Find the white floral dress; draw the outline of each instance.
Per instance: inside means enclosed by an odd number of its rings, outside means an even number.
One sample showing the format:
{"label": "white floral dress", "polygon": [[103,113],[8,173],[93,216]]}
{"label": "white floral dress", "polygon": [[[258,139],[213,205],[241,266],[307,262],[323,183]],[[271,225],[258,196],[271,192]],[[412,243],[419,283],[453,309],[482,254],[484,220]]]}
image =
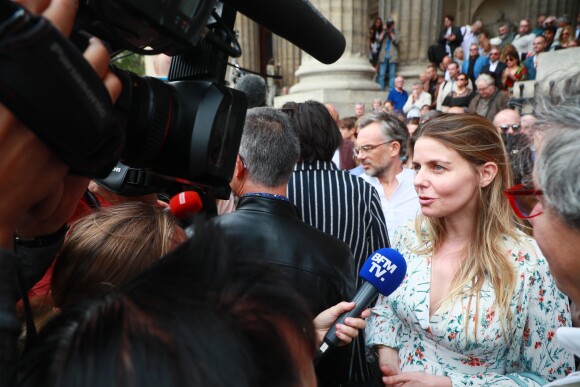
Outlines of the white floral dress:
{"label": "white floral dress", "polygon": [[[451,379],[453,386],[489,385],[498,386],[517,386],[516,382],[503,375],[520,372],[533,372],[550,381],[564,376],[573,370],[574,363],[573,356],[558,344],[554,335],[557,328],[570,325],[571,318],[567,298],[556,287],[545,259],[541,254],[534,240],[522,234],[520,244],[505,237],[505,246],[521,281],[516,286],[510,307],[513,317],[510,332],[513,338],[511,344],[506,341],[499,318],[499,313],[494,307],[494,292],[488,281],[481,291],[476,341],[473,332],[476,309],[473,301],[469,313],[470,322],[468,339],[464,330],[468,298],[456,301],[452,306],[442,307],[429,318],[431,262],[431,256],[413,254],[409,248],[419,246],[413,225],[404,225],[395,234],[393,248],[401,252],[407,262],[407,274],[401,286],[389,297],[380,296],[367,321],[366,342],[368,349],[378,344],[398,349],[401,371],[417,371],[446,376]],[[518,377],[530,386],[538,386],[530,378]]]}

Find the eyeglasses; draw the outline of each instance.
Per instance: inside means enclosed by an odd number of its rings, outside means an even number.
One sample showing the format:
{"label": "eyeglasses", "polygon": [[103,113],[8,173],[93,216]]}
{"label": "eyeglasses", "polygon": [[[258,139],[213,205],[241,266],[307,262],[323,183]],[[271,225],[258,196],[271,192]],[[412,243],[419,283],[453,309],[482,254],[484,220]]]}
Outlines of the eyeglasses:
{"label": "eyeglasses", "polygon": [[511,126],[514,132],[518,132],[520,130],[521,126],[520,124],[514,124],[510,125],[501,125],[500,128],[502,131],[503,132],[507,132]]}
{"label": "eyeglasses", "polygon": [[353,153],[355,157],[358,156],[359,152],[362,152],[363,154],[367,154],[374,149],[382,145],[390,143],[396,140],[391,140],[386,142],[385,142],[375,145],[366,145],[359,147],[354,147],[353,149]]}
{"label": "eyeglasses", "polygon": [[526,186],[523,184],[519,184],[505,191],[504,192],[509,201],[512,208],[518,217],[525,219],[533,218],[543,213],[542,211],[534,210],[539,200],[539,195],[543,195],[542,190],[537,190],[532,187]]}
{"label": "eyeglasses", "polygon": [[492,55],[497,56],[500,54],[497,52],[492,52],[491,51],[490,56]]}
{"label": "eyeglasses", "polygon": [[514,61],[517,59],[511,58],[506,58],[506,60],[505,58],[506,62],[509,62]]}
{"label": "eyeglasses", "polygon": [[467,81],[467,79],[465,78],[458,78],[457,81]]}

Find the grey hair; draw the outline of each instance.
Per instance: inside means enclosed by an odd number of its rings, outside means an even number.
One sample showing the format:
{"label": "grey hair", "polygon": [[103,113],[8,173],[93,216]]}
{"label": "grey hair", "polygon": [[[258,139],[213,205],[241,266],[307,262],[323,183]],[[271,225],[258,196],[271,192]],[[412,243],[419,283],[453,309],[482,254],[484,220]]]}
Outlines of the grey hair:
{"label": "grey hair", "polygon": [[495,83],[495,81],[492,76],[488,74],[483,73],[479,75],[475,81],[475,84],[484,84],[487,86],[494,85]]}
{"label": "grey hair", "polygon": [[[569,130],[550,134],[542,144],[540,155],[536,160],[535,172],[538,183],[543,190],[546,204],[555,210],[559,217],[570,227],[580,230],[580,180],[577,175],[580,170],[580,132]],[[580,129],[580,107],[578,107],[577,115],[577,129]]]}
{"label": "grey hair", "polygon": [[288,116],[281,111],[266,107],[259,107],[248,110],[246,117],[243,133],[239,150],[239,154],[243,159],[248,172],[248,178],[253,182],[272,188],[280,186],[287,183],[300,156],[300,143],[297,135]]}
{"label": "grey hair", "polygon": [[551,132],[555,130],[560,130],[579,129],[580,95],[580,72],[570,75],[563,71],[550,74],[550,80],[538,83],[534,87],[539,91],[539,95],[535,100],[534,113],[537,118],[534,126],[534,130],[540,130],[543,132]]}
{"label": "grey hair", "polygon": [[385,141],[396,140],[400,145],[400,150],[399,155],[402,157],[406,155],[406,150],[409,134],[408,130],[404,122],[397,117],[395,115],[383,112],[371,112],[359,118],[356,124],[359,131],[365,127],[373,123],[379,123],[381,133]]}
{"label": "grey hair", "polygon": [[549,92],[536,100],[535,113],[537,118],[533,130],[541,133],[543,138],[536,163],[535,172],[537,180],[544,191],[544,195],[547,205],[554,209],[565,223],[576,229],[580,229],[580,180],[578,176],[580,169],[580,117],[580,81],[577,73],[558,80],[551,83]]}

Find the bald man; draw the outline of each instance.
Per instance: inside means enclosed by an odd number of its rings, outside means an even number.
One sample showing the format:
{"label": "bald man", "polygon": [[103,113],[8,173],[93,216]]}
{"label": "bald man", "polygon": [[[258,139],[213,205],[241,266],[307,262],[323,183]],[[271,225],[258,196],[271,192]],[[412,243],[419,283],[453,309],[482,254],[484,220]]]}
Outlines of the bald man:
{"label": "bald man", "polygon": [[505,109],[498,112],[494,117],[493,121],[493,125],[497,128],[499,133],[507,135],[512,135],[520,133],[521,125],[521,119],[520,114],[516,111],[512,109]]}
{"label": "bald man", "polygon": [[334,105],[327,103],[325,106],[336,123],[339,124],[339,114],[334,106]]}

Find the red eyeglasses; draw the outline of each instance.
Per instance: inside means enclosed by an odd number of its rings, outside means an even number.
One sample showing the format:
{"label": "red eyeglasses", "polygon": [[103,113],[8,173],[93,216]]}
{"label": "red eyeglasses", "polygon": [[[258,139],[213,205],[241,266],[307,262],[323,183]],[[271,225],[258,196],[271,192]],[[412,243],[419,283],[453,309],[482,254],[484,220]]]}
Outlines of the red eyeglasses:
{"label": "red eyeglasses", "polygon": [[543,195],[542,190],[537,190],[532,187],[526,186],[523,184],[519,184],[505,191],[504,192],[517,216],[523,219],[527,219],[535,217],[543,213],[539,210],[535,210],[536,206],[539,201],[538,195]]}

